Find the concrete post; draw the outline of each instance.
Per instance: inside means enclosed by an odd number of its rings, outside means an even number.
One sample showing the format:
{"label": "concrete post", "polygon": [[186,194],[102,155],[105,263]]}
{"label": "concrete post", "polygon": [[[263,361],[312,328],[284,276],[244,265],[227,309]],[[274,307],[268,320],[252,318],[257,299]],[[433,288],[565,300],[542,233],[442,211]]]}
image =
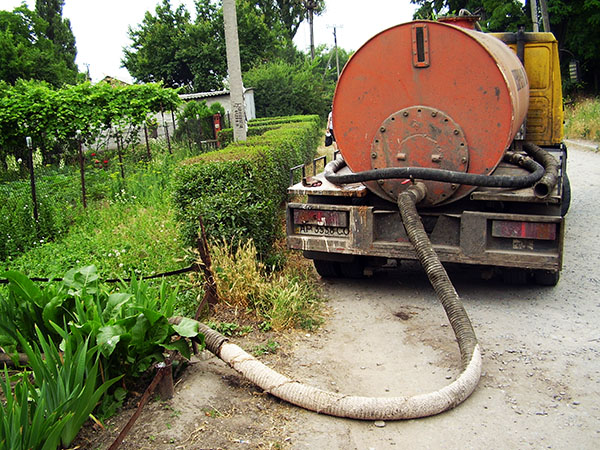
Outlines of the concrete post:
{"label": "concrete post", "polygon": [[233,131],[234,141],[245,141],[247,136],[246,129],[246,121],[241,70],[238,35],[237,30],[237,22],[235,0],[223,0],[223,11],[225,30],[226,50],[229,79],[231,102],[231,106],[233,117]]}

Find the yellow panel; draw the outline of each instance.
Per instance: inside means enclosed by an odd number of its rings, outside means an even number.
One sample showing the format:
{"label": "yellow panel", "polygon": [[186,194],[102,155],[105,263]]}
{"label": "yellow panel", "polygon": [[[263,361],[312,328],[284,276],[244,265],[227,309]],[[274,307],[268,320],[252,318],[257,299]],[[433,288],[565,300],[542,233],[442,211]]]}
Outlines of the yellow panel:
{"label": "yellow panel", "polygon": [[[530,96],[529,109],[527,115],[527,122],[526,139],[540,145],[556,145],[561,143],[563,138],[563,122],[564,118],[560,69],[558,54],[558,44],[554,36],[550,33],[525,33],[525,67],[530,87]],[[512,33],[494,33],[493,35],[505,42],[516,52],[516,36]]]}
{"label": "yellow panel", "polygon": [[525,67],[528,77],[530,85],[530,89],[547,89],[550,84],[550,49],[546,46],[531,45],[525,47]]}

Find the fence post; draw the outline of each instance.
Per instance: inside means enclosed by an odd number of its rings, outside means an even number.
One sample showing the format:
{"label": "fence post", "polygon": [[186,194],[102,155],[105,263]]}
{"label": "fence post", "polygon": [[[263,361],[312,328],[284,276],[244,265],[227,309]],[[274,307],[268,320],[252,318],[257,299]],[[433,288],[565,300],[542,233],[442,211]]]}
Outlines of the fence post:
{"label": "fence post", "polygon": [[26,139],[26,143],[28,150],[28,161],[30,176],[31,193],[33,206],[33,213],[34,219],[36,223],[36,230],[38,225],[38,210],[36,189],[33,160],[33,153],[32,138],[28,136]]}
{"label": "fence post", "polygon": [[161,105],[161,117],[163,122],[163,126],[165,131],[167,142],[169,153],[172,154],[171,145],[169,135],[169,131],[165,120],[164,115],[163,107]]}
{"label": "fence post", "polygon": [[191,140],[189,130],[188,117],[184,118],[184,122],[185,130],[187,137],[188,144],[188,148],[191,154]]}
{"label": "fence post", "polygon": [[145,122],[144,124],[144,130],[145,140],[147,151],[148,160],[151,161],[152,159],[149,142],[147,126]]}
{"label": "fence post", "polygon": [[81,135],[79,131],[77,133],[77,138],[79,150],[79,155],[80,175],[81,179],[82,199],[82,203],[85,210],[87,207],[86,194],[85,175],[84,158],[82,146]]}
{"label": "fence post", "polygon": [[115,127],[115,140],[116,138],[118,156],[121,175],[123,179],[125,178],[124,171],[122,156],[121,149],[121,145],[120,134]]}

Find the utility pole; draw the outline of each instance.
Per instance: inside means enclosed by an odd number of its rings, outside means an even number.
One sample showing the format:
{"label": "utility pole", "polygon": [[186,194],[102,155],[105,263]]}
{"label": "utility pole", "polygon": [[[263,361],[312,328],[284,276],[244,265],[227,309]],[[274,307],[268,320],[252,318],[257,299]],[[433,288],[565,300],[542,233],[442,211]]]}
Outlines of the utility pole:
{"label": "utility pole", "polygon": [[227,62],[228,68],[231,105],[231,109],[233,116],[233,129],[234,141],[245,141],[247,137],[243,87],[242,81],[238,34],[237,29],[237,20],[235,0],[223,0],[223,11],[225,34]]}
{"label": "utility pole", "polygon": [[543,24],[545,33],[546,32],[551,32],[547,4],[546,0],[540,0],[540,6],[542,17]]}
{"label": "utility pole", "polygon": [[537,4],[537,0],[530,0],[531,16],[533,27],[533,32],[539,32],[538,11]]}
{"label": "utility pole", "polygon": [[333,29],[334,42],[334,46],[336,58],[337,79],[339,79],[340,74],[339,61],[338,49],[337,40],[337,27],[342,28],[341,26],[336,25],[332,25],[327,27]]}
{"label": "utility pole", "polygon": [[310,34],[310,44],[311,60],[314,60],[315,56],[314,35],[314,29],[313,25],[314,23],[314,11],[317,7],[317,0],[305,0],[305,7],[307,8],[308,14]]}

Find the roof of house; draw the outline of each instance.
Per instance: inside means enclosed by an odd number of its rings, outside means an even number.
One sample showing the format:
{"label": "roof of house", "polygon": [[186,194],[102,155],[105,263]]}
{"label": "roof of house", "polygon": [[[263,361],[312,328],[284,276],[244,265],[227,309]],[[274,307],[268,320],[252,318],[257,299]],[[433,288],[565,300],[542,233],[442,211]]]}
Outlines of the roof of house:
{"label": "roof of house", "polygon": [[[222,90],[220,91],[202,92],[198,93],[184,94],[179,94],[179,97],[183,100],[193,100],[227,95],[231,94],[229,90]],[[253,88],[245,88],[244,93],[253,90]]]}

